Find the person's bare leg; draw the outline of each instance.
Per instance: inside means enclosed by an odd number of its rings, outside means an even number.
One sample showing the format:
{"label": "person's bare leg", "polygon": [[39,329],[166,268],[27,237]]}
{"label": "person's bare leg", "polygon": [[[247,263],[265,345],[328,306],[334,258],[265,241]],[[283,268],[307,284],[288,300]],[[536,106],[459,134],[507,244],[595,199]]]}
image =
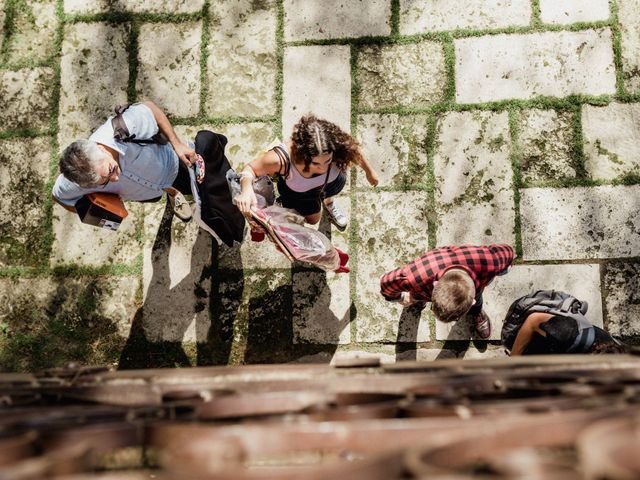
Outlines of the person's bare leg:
{"label": "person's bare leg", "polygon": [[320,220],[322,211],[311,215],[305,216],[305,219],[306,223],[311,224],[317,224]]}

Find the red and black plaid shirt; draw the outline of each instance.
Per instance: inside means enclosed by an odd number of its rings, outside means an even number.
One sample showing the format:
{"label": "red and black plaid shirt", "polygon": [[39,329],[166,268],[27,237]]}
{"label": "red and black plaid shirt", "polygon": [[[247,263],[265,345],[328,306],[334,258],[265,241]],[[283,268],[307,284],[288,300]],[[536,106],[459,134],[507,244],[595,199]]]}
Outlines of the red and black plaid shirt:
{"label": "red and black plaid shirt", "polygon": [[400,299],[401,292],[410,292],[413,299],[430,302],[434,283],[449,269],[453,267],[465,269],[473,280],[477,293],[481,293],[494,277],[509,267],[514,259],[514,251],[511,246],[504,244],[493,244],[488,246],[480,246],[468,245],[443,247],[428,251],[425,255],[416,259],[411,263],[384,275],[381,279],[381,292],[385,299],[392,301]]}

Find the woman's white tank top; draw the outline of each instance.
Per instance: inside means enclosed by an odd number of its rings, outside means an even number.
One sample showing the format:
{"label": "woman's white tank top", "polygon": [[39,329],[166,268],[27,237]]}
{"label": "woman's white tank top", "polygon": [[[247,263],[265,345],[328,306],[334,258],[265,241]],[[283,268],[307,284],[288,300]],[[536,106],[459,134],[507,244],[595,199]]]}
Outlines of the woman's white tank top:
{"label": "woman's white tank top", "polygon": [[[298,192],[305,192],[315,188],[322,187],[325,183],[326,174],[322,174],[318,176],[310,178],[305,178],[297,168],[288,155],[289,159],[289,173],[284,179],[287,186],[292,190]],[[329,176],[327,183],[334,181],[340,173],[340,170],[333,164],[331,164]],[[278,145],[288,153],[287,148],[283,142]]]}

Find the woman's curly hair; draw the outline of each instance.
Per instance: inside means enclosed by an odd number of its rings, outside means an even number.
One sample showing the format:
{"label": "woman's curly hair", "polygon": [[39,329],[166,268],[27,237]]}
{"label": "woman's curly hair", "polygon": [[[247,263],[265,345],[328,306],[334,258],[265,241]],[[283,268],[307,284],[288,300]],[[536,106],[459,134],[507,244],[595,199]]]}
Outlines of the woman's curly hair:
{"label": "woman's curly hair", "polygon": [[341,171],[345,171],[354,164],[358,164],[363,158],[359,148],[359,143],[351,136],[335,124],[310,114],[302,117],[298,123],[294,126],[292,136],[292,157],[298,161],[302,160],[305,166],[303,171],[308,171],[313,157],[333,152],[333,157],[332,161]]}

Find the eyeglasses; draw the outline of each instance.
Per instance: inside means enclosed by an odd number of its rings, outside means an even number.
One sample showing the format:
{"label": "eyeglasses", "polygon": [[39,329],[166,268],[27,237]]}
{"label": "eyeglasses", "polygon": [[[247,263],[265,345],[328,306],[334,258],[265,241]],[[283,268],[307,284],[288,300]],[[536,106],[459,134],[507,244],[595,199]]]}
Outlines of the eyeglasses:
{"label": "eyeglasses", "polygon": [[117,172],[118,168],[117,163],[116,165],[115,163],[110,165],[109,169],[108,174],[106,177],[106,181],[105,182],[100,184],[101,187],[104,188],[108,185],[112,178],[113,174]]}

